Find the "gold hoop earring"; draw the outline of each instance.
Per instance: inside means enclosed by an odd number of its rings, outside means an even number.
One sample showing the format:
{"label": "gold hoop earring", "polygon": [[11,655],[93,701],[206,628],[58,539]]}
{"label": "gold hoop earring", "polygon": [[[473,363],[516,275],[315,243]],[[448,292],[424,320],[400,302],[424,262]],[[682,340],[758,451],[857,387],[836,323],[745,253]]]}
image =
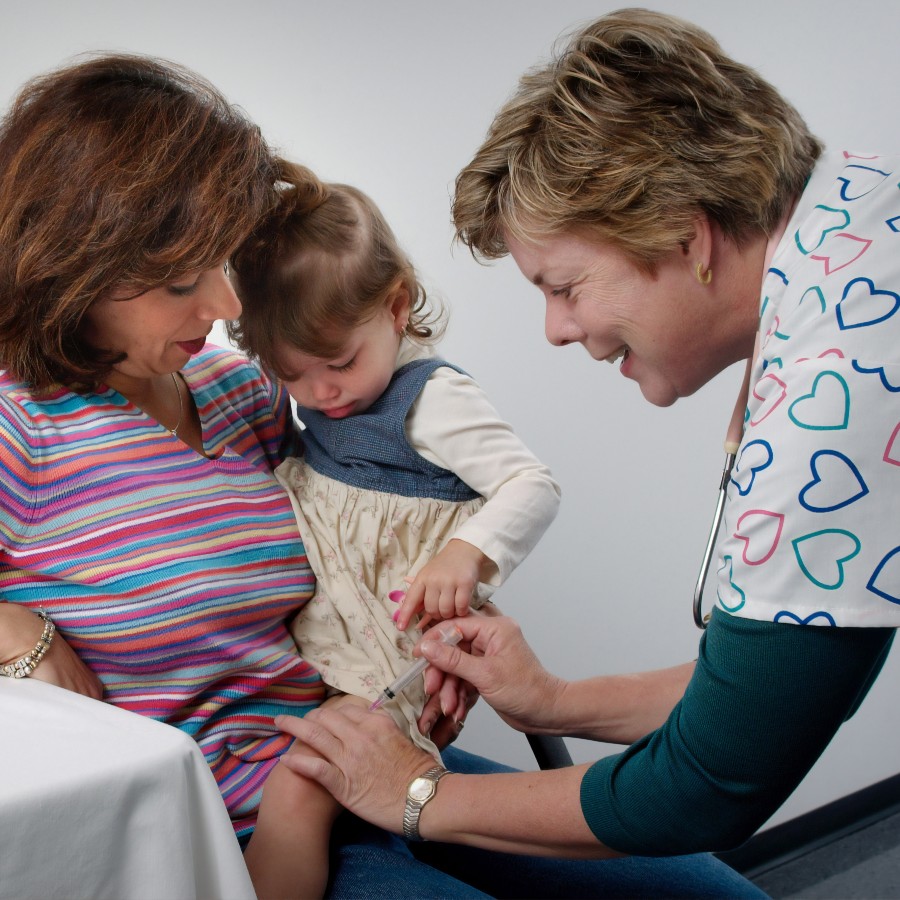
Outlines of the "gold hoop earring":
{"label": "gold hoop earring", "polygon": [[707,269],[705,273],[702,271],[703,267],[703,263],[698,263],[696,269],[696,274],[698,282],[703,285],[707,285],[711,282],[712,276],[712,269]]}

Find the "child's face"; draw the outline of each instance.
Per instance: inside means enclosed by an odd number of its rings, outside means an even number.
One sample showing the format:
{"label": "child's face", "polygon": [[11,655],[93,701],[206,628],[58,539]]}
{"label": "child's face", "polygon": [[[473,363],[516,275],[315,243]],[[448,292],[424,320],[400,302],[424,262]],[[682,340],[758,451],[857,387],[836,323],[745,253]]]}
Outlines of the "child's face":
{"label": "child's face", "polygon": [[406,312],[397,312],[388,304],[375,317],[350,332],[340,355],[329,360],[305,354],[284,345],[280,351],[279,368],[292,376],[284,380],[284,384],[299,406],[320,411],[331,418],[342,418],[365,411],[383,394],[393,376],[401,333],[406,323]]}

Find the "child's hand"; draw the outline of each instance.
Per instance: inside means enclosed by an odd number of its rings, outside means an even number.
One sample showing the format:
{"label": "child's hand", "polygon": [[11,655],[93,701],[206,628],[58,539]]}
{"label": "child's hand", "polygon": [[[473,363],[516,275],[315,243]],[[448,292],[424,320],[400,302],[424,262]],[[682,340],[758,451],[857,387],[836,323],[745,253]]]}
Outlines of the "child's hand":
{"label": "child's hand", "polygon": [[441,619],[467,615],[473,594],[478,583],[484,566],[494,564],[477,548],[468,542],[453,538],[431,561],[422,568],[407,590],[396,620],[399,630],[405,630],[415,615],[423,609],[433,618]]}

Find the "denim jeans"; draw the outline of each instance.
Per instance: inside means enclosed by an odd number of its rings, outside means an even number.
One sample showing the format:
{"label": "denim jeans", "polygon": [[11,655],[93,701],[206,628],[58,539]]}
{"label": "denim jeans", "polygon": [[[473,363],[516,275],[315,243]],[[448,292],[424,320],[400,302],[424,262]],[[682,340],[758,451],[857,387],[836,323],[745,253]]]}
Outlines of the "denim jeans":
{"label": "denim jeans", "polygon": [[[498,853],[456,845],[433,843],[410,844],[345,812],[336,823],[332,841],[331,877],[327,895],[332,900],[422,898],[567,898],[765,898],[765,894],[726,865],[708,854],[661,858],[631,857],[595,861],[569,860]],[[443,753],[445,765],[453,771],[475,774],[505,771],[509,768],[451,747]]]}

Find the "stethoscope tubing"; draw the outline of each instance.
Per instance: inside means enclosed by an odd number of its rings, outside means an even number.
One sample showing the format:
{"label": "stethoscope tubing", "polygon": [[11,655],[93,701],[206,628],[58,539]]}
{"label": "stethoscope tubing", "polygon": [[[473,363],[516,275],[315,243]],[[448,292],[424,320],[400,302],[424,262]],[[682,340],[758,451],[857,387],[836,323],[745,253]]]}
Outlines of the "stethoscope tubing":
{"label": "stethoscope tubing", "polygon": [[723,518],[727,489],[736,457],[735,452],[727,452],[720,482],[718,498],[710,531],[693,596],[693,616],[696,626],[701,629],[705,629],[708,623],[710,614],[703,615],[702,608],[702,600],[705,583],[708,575],[718,535]]}
{"label": "stethoscope tubing", "polygon": [[748,359],[740,391],[730,421],[724,445],[726,455],[720,482],[717,502],[709,535],[693,595],[692,611],[694,622],[701,630],[706,628],[711,614],[703,615],[702,602],[704,588],[711,564],[719,531],[723,520],[728,488],[743,434],[744,421],[748,398],[751,372],[756,353],[754,348],[754,356]]}

